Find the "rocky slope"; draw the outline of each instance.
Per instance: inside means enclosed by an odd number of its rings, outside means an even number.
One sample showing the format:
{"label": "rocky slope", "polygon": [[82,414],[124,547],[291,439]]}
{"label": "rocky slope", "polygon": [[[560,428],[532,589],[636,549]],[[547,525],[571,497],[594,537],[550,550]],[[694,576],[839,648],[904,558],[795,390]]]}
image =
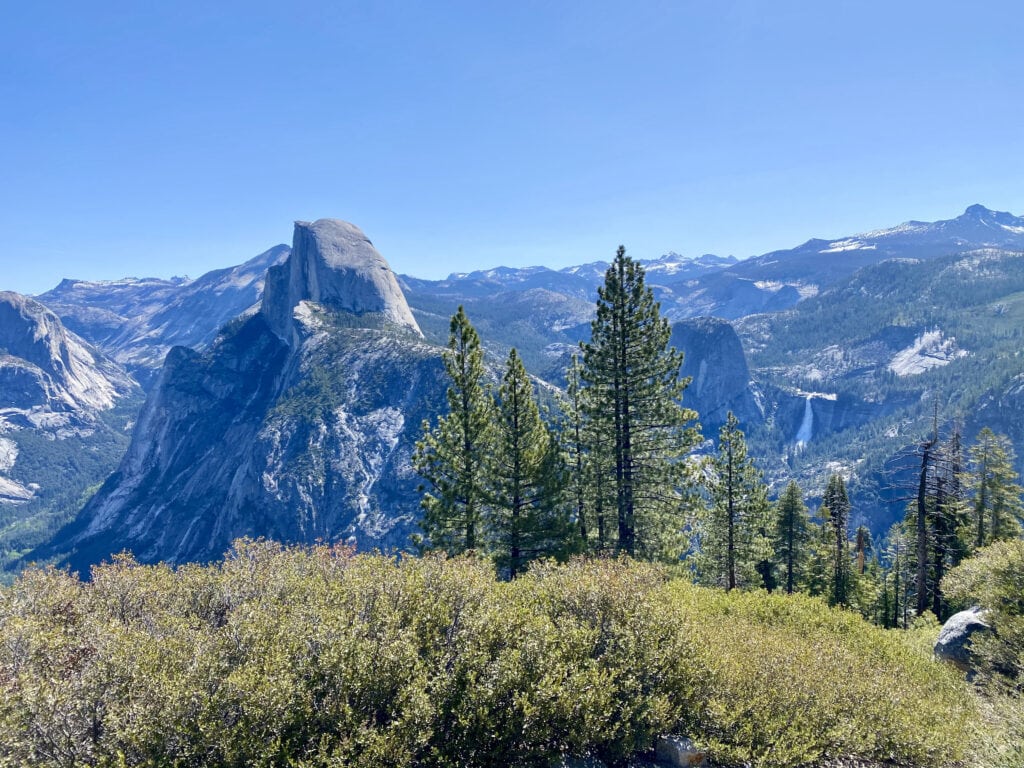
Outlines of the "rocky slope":
{"label": "rocky slope", "polygon": [[200,348],[209,345],[224,324],[258,304],[262,295],[267,268],[282,262],[291,250],[285,245],[278,245],[240,265],[212,271],[194,280],[179,278],[164,280],[152,278],[94,282],[66,279],[53,289],[39,296],[39,300],[58,314],[67,326],[123,365],[146,387],[152,383],[169,349],[176,345]]}
{"label": "rocky slope", "polygon": [[260,311],[232,322],[205,353],[177,346],[171,350],[140,416],[131,445],[121,465],[78,516],[40,555],[62,554],[78,569],[126,547],[144,561],[201,561],[219,556],[236,536],[266,536],[286,541],[350,541],[361,547],[403,547],[420,511],[410,456],[423,419],[433,414],[447,386],[438,349],[425,342],[390,268],[359,229],[341,221],[296,222],[294,247],[286,262],[270,269]]}
{"label": "rocky slope", "polygon": [[130,412],[139,400],[139,387],[123,369],[64,327],[58,317],[34,299],[13,293],[0,291],[0,562],[5,562],[41,539],[50,525],[73,514],[86,487],[103,479],[114,467],[127,442],[124,412]]}

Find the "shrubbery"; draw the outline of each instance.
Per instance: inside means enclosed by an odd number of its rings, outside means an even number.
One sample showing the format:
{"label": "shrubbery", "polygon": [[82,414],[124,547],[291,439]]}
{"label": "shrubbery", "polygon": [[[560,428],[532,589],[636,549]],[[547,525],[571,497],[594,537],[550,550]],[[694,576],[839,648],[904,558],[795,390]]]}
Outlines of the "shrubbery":
{"label": "shrubbery", "polygon": [[679,732],[692,736],[721,760],[787,767],[837,753],[904,760],[921,765],[947,765],[963,756],[965,734],[975,720],[973,700],[956,675],[886,631],[810,598],[724,593],[670,579],[664,569],[624,560],[579,561],[563,566],[541,564],[513,583],[497,582],[491,566],[473,559],[367,557],[334,548],[282,548],[272,543],[242,541],[216,566],[140,566],[125,558],[96,569],[89,584],[56,570],[29,570],[11,587],[0,590],[0,763],[10,765],[351,766],[547,766],[555,756],[595,754],[612,763],[648,747],[658,733]]}

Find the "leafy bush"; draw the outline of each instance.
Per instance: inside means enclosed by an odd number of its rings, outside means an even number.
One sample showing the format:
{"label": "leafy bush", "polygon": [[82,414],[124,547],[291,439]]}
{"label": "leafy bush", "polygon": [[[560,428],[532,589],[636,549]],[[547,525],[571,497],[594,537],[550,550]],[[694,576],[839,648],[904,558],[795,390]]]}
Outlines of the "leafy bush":
{"label": "leafy bush", "polygon": [[984,680],[999,686],[1006,685],[1019,691],[1024,682],[1024,538],[997,542],[979,550],[944,577],[942,587],[949,599],[961,605],[977,603],[987,610],[986,619],[993,629],[993,634],[972,637],[972,649],[980,663],[980,671]]}
{"label": "leafy bush", "polygon": [[239,541],[222,563],[210,566],[141,566],[124,556],[94,570],[89,584],[54,569],[30,570],[0,594],[0,764],[39,766],[547,766],[557,756],[594,754],[614,764],[648,748],[659,732],[686,732],[724,761],[786,767],[841,753],[943,766],[962,757],[965,734],[974,722],[973,700],[954,674],[901,639],[811,598],[719,593],[670,579],[664,569],[623,560],[578,561],[565,566],[541,564],[513,583],[496,582],[492,568],[479,560],[358,556],[342,548],[284,548],[269,542]]}

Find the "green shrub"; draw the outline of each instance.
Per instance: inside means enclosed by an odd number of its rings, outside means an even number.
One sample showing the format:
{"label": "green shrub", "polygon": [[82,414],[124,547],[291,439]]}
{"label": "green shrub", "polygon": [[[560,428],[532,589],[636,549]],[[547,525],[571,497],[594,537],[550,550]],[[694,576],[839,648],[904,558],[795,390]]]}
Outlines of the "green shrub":
{"label": "green shrub", "polygon": [[992,634],[972,637],[972,649],[978,658],[983,680],[999,686],[1006,686],[1019,692],[1024,680],[1024,538],[996,542],[979,550],[946,575],[942,583],[943,590],[950,600],[962,606],[975,602],[987,610],[986,619],[994,629]]}
{"label": "green shrub", "polygon": [[239,541],[223,562],[212,566],[141,566],[124,557],[94,570],[89,584],[53,569],[28,571],[11,587],[0,590],[0,765],[23,766],[548,766],[555,756],[592,754],[614,764],[650,747],[658,733],[685,732],[723,761],[769,766],[797,765],[839,753],[939,766],[959,759],[975,714],[966,686],[904,639],[810,598],[712,591],[670,579],[664,569],[623,560],[577,561],[565,566],[541,563],[513,583],[497,582],[491,565],[472,559],[358,557],[345,548],[285,548],[269,542]]}

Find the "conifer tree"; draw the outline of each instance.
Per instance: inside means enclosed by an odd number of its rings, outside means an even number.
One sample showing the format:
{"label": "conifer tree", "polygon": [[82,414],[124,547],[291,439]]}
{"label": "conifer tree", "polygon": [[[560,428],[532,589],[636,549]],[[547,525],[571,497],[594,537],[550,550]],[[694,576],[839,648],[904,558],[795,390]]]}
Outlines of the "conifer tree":
{"label": "conifer tree", "polygon": [[778,564],[783,575],[783,584],[787,593],[792,594],[800,581],[808,553],[807,545],[812,533],[808,511],[803,501],[802,491],[795,481],[790,481],[776,504],[775,542],[774,547]]}
{"label": "conifer tree", "polygon": [[496,427],[492,452],[487,458],[487,477],[490,512],[488,523],[492,550],[499,565],[513,578],[523,571],[528,562],[542,556],[556,556],[566,551],[571,528],[564,502],[566,476],[563,459],[555,437],[542,419],[534,395],[533,385],[514,347],[510,352],[498,396]]}
{"label": "conifer tree", "polygon": [[971,537],[974,548],[980,548],[995,541],[1013,538],[1021,534],[1021,522],[1024,512],[1021,501],[1022,488],[1017,483],[1018,477],[1014,467],[1015,457],[1012,445],[1006,436],[996,434],[986,426],[979,433],[975,443],[970,450],[970,468],[964,479],[966,487],[974,494],[971,505]]}
{"label": "conifer tree", "polygon": [[835,541],[831,519],[831,514],[827,507],[821,506],[817,512],[817,522],[812,521],[811,536],[808,545],[808,553],[801,590],[813,596],[821,596],[831,599],[833,589],[835,573],[834,563]]}
{"label": "conifer tree", "polygon": [[424,480],[422,505],[424,509],[422,526],[427,538],[426,547],[443,550],[453,555],[483,547],[483,524],[487,501],[486,458],[492,451],[494,406],[486,381],[483,353],[478,335],[461,306],[450,322],[448,348],[444,355],[444,364],[451,382],[447,391],[448,413],[440,417],[433,429],[424,421],[422,439],[417,443],[413,459],[415,468]]}
{"label": "conifer tree", "polygon": [[766,488],[759,471],[748,456],[744,435],[734,414],[730,410],[725,424],[720,428],[717,454],[711,464],[709,487],[710,503],[701,526],[698,568],[704,581],[722,585],[728,590],[744,586],[765,586],[756,566],[771,556],[771,545],[767,535],[769,508]]}
{"label": "conifer tree", "polygon": [[614,505],[614,524],[617,551],[647,557],[674,557],[681,547],[683,488],[686,468],[682,458],[700,441],[695,412],[682,406],[680,400],[688,381],[679,377],[682,355],[668,345],[671,330],[644,279],[644,269],[625,254],[621,245],[598,293],[596,317],[591,326],[591,341],[582,345],[583,359],[581,374],[587,393],[583,407],[592,427],[592,452],[609,463],[610,475],[606,479]]}
{"label": "conifer tree", "polygon": [[849,523],[850,505],[844,481],[840,475],[834,474],[829,477],[822,501],[822,505],[829,510],[831,529],[834,539],[833,566],[833,580],[831,592],[831,601],[837,605],[846,605],[848,601],[851,565],[850,561],[848,527]]}
{"label": "conifer tree", "polygon": [[887,536],[886,558],[889,566],[885,584],[887,609],[882,625],[888,628],[900,627],[907,628],[912,584],[911,579],[912,575],[910,554],[912,549],[912,542],[907,534],[907,527],[905,523],[897,522],[891,526]]}

